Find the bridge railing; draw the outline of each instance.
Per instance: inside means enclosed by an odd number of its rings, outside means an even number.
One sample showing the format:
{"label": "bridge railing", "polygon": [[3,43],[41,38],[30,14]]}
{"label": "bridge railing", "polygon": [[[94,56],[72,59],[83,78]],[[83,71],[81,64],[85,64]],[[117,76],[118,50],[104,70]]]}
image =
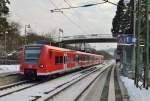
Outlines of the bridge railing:
{"label": "bridge railing", "polygon": [[70,36],[66,36],[60,38],[63,40],[71,40],[84,39],[93,39],[106,38],[113,38],[111,34],[93,34],[89,35],[82,35]]}

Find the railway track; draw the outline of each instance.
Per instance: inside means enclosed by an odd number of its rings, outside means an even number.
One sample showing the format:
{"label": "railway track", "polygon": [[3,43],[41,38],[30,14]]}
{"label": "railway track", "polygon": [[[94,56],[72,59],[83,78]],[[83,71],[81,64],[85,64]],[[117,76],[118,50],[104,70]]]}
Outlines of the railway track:
{"label": "railway track", "polygon": [[23,77],[18,74],[20,73],[8,73],[4,74],[0,74],[0,86],[2,86],[10,84],[24,80],[23,79]]}
{"label": "railway track", "polygon": [[13,72],[15,73],[4,73],[0,74],[0,78],[13,76],[18,75],[20,74],[17,72]]}
{"label": "railway track", "polygon": [[[57,94],[62,91],[66,89],[66,88],[70,86],[75,82],[77,82],[78,78],[80,81],[82,77],[83,78],[87,75],[96,70],[96,68],[94,67],[87,69],[80,72],[79,73],[74,75],[76,77],[72,79],[59,85],[58,85],[52,89],[48,91],[42,93],[46,94],[46,95],[51,93],[53,95],[51,97],[55,95],[56,94]],[[34,98],[30,101],[35,101],[39,99],[40,101],[42,99],[39,98],[42,98],[43,101],[43,99],[42,96],[31,96]],[[63,87],[66,86],[65,88]],[[80,73],[80,75],[78,74]]]}
{"label": "railway track", "polygon": [[89,88],[93,83],[94,82],[98,79],[96,78],[99,78],[104,72],[105,74],[105,70],[103,71],[96,76],[85,88],[81,91],[82,92],[78,94],[78,95],[74,100],[74,101],[78,101],[80,98],[85,92],[85,91],[89,89]]}
{"label": "railway track", "polygon": [[[92,73],[93,74],[97,72],[97,76],[96,74],[95,77],[87,84],[89,85],[86,85],[84,89],[81,89],[83,90],[79,93],[78,94],[74,99],[73,101],[77,101],[80,97],[92,84],[99,76],[105,72],[105,70],[109,69],[108,68],[104,68],[105,67],[101,68],[98,68],[94,70],[87,72],[80,76],[76,78],[74,78],[74,79],[63,84],[58,86],[53,89],[49,91],[44,93],[46,95],[42,97],[43,96],[32,96],[36,98],[31,100],[33,101],[37,101],[35,100],[40,101],[48,101],[56,98],[59,94],[63,92],[63,93],[68,89],[72,87],[78,83],[79,82],[86,78],[90,77]],[[102,69],[104,70],[101,70]]]}
{"label": "railway track", "polygon": [[[9,85],[3,86],[0,87],[0,97],[4,97],[8,95],[10,95],[14,93],[19,92],[24,90],[35,86],[41,84],[45,82],[47,82],[47,79],[46,81],[34,82],[33,82],[26,80],[24,81],[23,81],[15,83]],[[88,68],[80,71],[76,73],[73,73],[73,76],[79,75],[80,77],[82,73],[82,75],[83,75],[89,72],[90,71],[95,70],[95,69],[93,66],[92,68]],[[62,84],[55,88],[57,88],[61,86],[70,82],[72,81],[67,81],[69,82],[66,82]],[[74,80],[73,78],[72,82]],[[47,93],[49,92],[44,92]],[[71,73],[70,75],[72,75]],[[37,97],[36,98],[37,100]]]}
{"label": "railway track", "polygon": [[2,89],[0,92],[0,97],[3,97],[17,92],[21,91],[25,89],[30,88],[32,87],[40,84],[44,82],[35,83],[23,82],[21,83],[16,83],[11,85],[13,86],[4,87],[0,88]]}
{"label": "railway track", "polygon": [[15,86],[21,85],[29,82],[28,80],[23,80],[25,81],[22,81],[14,83],[8,85],[2,86],[0,86],[0,91],[11,88]]}

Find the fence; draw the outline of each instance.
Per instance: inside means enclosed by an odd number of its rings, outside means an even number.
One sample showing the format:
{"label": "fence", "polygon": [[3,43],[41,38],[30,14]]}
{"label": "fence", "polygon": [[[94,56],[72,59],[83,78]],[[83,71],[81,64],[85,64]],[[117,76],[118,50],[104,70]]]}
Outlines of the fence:
{"label": "fence", "polygon": [[6,65],[15,64],[19,64],[20,62],[20,60],[12,60],[0,59],[0,65],[4,65],[2,64]]}

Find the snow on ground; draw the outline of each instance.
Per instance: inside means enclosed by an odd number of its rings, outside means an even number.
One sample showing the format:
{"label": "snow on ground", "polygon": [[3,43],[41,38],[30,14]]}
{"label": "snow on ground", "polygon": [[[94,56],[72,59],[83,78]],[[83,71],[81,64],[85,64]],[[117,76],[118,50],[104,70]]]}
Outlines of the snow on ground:
{"label": "snow on ground", "polygon": [[74,100],[78,95],[79,93],[80,95],[81,91],[82,91],[86,88],[89,83],[97,76],[99,76],[97,75],[101,72],[96,72],[92,74],[78,82],[74,85],[70,87],[70,88],[65,91],[62,91],[64,92],[55,97],[54,101],[76,101]]}
{"label": "snow on ground", "polygon": [[4,73],[13,72],[18,72],[19,70],[19,65],[0,65],[0,73]]}
{"label": "snow on ground", "polygon": [[[15,93],[12,94],[8,96],[0,98],[0,101],[11,101],[15,100],[17,101],[31,101],[33,95],[34,96],[44,96],[43,92],[44,92],[54,89],[55,87],[64,83],[71,80],[71,79],[76,78],[76,77],[82,75],[80,74],[79,74],[75,76],[71,74],[69,75],[68,75],[52,80],[49,81],[33,87],[29,89],[26,89],[22,91]],[[17,97],[17,100],[16,99]]]}
{"label": "snow on ground", "polygon": [[134,80],[130,79],[126,77],[121,77],[122,81],[124,82],[125,86],[127,89],[128,93],[130,97],[130,100],[133,101],[150,101],[150,90],[147,90],[143,88],[143,89],[136,88],[136,86],[134,84]]}
{"label": "snow on ground", "polygon": [[[28,89],[26,89],[22,91],[14,93],[5,97],[0,98],[0,101],[30,101],[35,97],[32,96],[45,96],[44,92],[52,90],[59,85],[60,85],[73,79],[80,76],[81,75],[83,74],[79,73],[77,74],[75,73],[71,74],[52,80],[49,81],[33,87]],[[103,67],[103,65],[98,65],[98,67]],[[79,84],[82,86],[81,88],[83,88],[84,85]],[[72,93],[71,91],[70,95],[68,95],[69,97]],[[108,66],[110,65],[106,65],[106,67]],[[89,82],[88,80],[85,82]],[[95,73],[94,75],[96,75]],[[62,99],[61,101],[63,101]],[[75,74],[77,75],[74,75]],[[16,99],[17,97],[17,100]]]}

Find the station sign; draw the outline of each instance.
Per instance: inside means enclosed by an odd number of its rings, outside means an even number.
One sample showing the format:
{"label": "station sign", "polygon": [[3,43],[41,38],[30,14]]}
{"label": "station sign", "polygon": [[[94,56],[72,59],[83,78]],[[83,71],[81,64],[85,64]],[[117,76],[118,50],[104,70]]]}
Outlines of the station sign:
{"label": "station sign", "polygon": [[133,35],[129,34],[131,35],[126,34],[128,35],[122,35],[121,40],[122,38],[122,43],[127,44],[134,44],[136,41],[136,39]]}

